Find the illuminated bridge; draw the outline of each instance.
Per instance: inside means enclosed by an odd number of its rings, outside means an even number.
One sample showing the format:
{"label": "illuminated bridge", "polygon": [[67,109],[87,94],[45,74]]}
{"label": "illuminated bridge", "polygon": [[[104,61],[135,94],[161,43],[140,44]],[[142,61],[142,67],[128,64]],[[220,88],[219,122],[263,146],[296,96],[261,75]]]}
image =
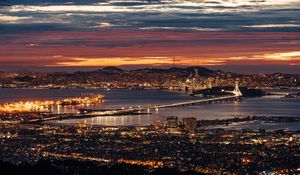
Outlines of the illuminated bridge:
{"label": "illuminated bridge", "polygon": [[167,108],[176,107],[185,106],[201,104],[213,102],[218,101],[229,100],[233,100],[238,98],[243,95],[242,94],[241,91],[240,92],[237,82],[236,85],[233,91],[227,91],[228,93],[232,93],[232,95],[218,97],[206,99],[192,100],[193,101],[180,102],[171,104],[163,105],[158,105],[146,108],[141,108],[138,110],[143,110],[148,109],[146,110],[152,109]]}
{"label": "illuminated bridge", "polygon": [[146,113],[150,113],[151,108],[152,109],[156,109],[157,110],[161,108],[167,108],[185,106],[203,104],[211,103],[220,101],[235,100],[241,96],[242,96],[242,94],[239,89],[238,85],[237,83],[233,91],[225,91],[232,94],[232,95],[223,96],[205,99],[194,100],[183,102],[181,102],[170,104],[161,105],[145,106],[132,107],[119,109],[96,110],[85,111],[81,113],[85,115],[86,116],[96,116],[94,115],[101,116],[106,116],[121,115],[134,114],[135,112],[142,113],[142,111],[146,111]]}
{"label": "illuminated bridge", "polygon": [[173,104],[161,105],[153,107],[154,108],[166,108],[175,107],[186,106],[199,104],[210,103],[210,102],[226,100],[235,99],[239,97],[240,96],[234,95],[230,95],[232,96],[225,96],[213,98],[197,100],[190,101],[184,102],[175,103]]}
{"label": "illuminated bridge", "polygon": [[174,104],[157,105],[144,107],[138,106],[140,107],[133,107],[117,109],[92,110],[83,109],[77,114],[51,114],[41,119],[35,119],[27,121],[29,122],[37,122],[51,120],[77,118],[95,117],[100,116],[112,116],[123,115],[140,114],[142,110],[147,112],[145,113],[150,113],[150,110],[153,109],[157,110],[160,108],[168,108],[184,106],[203,104],[211,103],[221,101],[225,101],[230,100],[230,101],[238,99],[242,94],[239,89],[237,83],[233,91],[228,91],[226,92],[233,94],[231,95],[223,96],[205,99],[193,100],[184,102],[172,103]]}

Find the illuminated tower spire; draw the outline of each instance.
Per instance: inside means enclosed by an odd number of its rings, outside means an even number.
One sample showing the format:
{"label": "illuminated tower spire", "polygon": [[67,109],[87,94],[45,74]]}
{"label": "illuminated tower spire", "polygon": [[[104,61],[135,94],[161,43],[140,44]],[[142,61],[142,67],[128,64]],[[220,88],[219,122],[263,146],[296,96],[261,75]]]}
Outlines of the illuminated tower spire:
{"label": "illuminated tower spire", "polygon": [[194,68],[195,73],[195,77],[199,77],[199,73],[198,69]]}
{"label": "illuminated tower spire", "polygon": [[233,91],[233,95],[234,94],[237,96],[242,96],[243,95],[240,90],[238,85],[238,81],[235,82],[235,87]]}

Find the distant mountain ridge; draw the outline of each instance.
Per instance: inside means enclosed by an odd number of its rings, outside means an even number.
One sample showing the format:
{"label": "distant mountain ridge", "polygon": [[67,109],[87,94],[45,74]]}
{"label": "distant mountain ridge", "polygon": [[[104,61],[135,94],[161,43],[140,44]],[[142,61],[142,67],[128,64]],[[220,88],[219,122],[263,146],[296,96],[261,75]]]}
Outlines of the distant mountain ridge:
{"label": "distant mountain ridge", "polygon": [[208,76],[215,74],[217,71],[212,70],[204,67],[197,66],[182,68],[177,67],[167,68],[146,68],[130,70],[125,70],[118,67],[110,66],[106,67],[104,67],[104,68],[93,71],[86,71],[89,72],[99,72],[112,73],[116,73],[133,72],[137,72],[146,73],[144,72],[151,73],[195,73],[195,70],[197,70],[199,74],[199,75]]}
{"label": "distant mountain ridge", "polygon": [[[185,81],[186,78],[193,77],[197,74],[199,76],[209,76],[220,75],[221,71],[215,71],[202,67],[195,67],[179,68],[175,67],[166,69],[160,68],[147,68],[131,70],[126,70],[116,67],[111,66],[91,71],[78,71],[73,73],[63,72],[55,72],[49,73],[43,72],[29,72],[15,73],[9,80],[4,76],[0,77],[0,79],[6,83],[12,83],[16,82],[20,83],[39,84],[63,84],[70,83],[81,84],[97,82],[125,82],[136,83],[151,82],[162,83],[176,79],[177,80]],[[5,72],[1,73],[0,71],[0,75],[5,75]]]}

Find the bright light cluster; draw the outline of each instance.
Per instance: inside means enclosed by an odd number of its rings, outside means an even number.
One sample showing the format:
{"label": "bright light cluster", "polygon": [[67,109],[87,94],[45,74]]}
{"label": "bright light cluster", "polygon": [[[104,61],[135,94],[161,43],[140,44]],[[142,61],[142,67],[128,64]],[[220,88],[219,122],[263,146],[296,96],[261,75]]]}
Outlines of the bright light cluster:
{"label": "bright light cluster", "polygon": [[99,94],[98,94],[90,96],[84,97],[67,98],[62,100],[52,101],[36,101],[18,102],[1,104],[0,107],[0,112],[3,113],[8,113],[27,112],[51,112],[52,107],[56,105],[59,106],[59,105],[63,106],[72,105],[82,105],[87,104],[85,105],[94,104],[99,102],[102,100],[103,96]]}

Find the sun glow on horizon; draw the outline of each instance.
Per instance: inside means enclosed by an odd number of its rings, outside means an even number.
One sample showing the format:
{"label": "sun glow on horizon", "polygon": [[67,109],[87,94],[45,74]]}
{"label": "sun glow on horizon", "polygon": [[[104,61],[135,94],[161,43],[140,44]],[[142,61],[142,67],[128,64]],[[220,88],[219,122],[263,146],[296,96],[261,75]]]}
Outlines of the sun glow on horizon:
{"label": "sun glow on horizon", "polygon": [[[176,64],[181,65],[198,65],[209,66],[226,65],[235,64],[246,63],[250,65],[260,65],[261,63],[268,62],[272,64],[296,65],[300,65],[300,51],[293,51],[289,52],[285,52],[260,54],[247,56],[236,56],[224,57],[204,58],[200,56],[198,57],[170,56],[171,57],[163,56],[155,56],[133,57],[110,57],[98,58],[70,57],[64,57],[60,55],[60,58],[65,58],[55,64],[50,64],[45,66],[111,66],[134,65],[148,65],[152,66],[167,65],[172,65],[174,62],[174,57]],[[64,61],[68,59],[70,61]]]}

